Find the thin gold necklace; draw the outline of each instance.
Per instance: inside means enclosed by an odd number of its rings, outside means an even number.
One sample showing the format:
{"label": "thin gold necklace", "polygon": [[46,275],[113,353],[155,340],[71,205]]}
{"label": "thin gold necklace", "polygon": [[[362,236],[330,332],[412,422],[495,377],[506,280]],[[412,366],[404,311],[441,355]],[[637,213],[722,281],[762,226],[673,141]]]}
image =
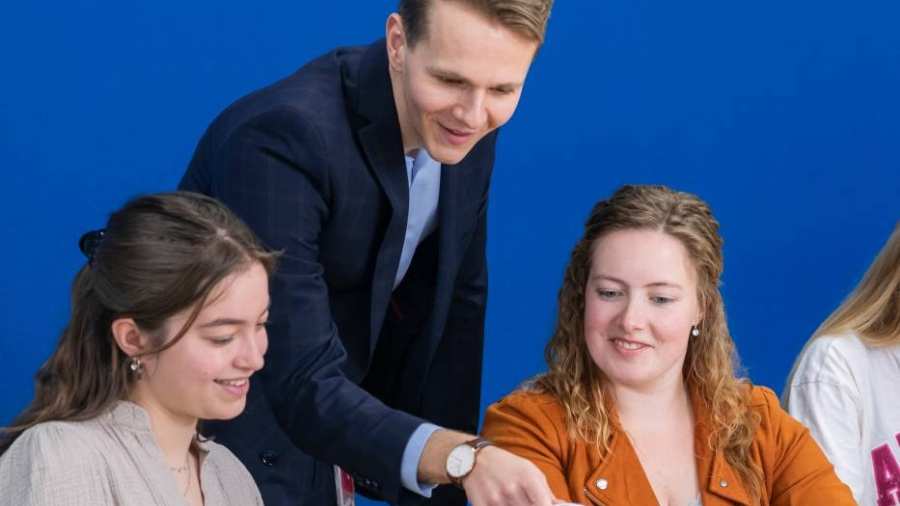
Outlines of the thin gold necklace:
{"label": "thin gold necklace", "polygon": [[180,466],[174,467],[170,466],[169,469],[175,473],[180,476],[183,472],[187,471],[188,473],[186,484],[182,493],[183,497],[185,497],[190,487],[192,480],[192,475],[193,473],[189,464],[190,450],[186,454],[184,463]]}

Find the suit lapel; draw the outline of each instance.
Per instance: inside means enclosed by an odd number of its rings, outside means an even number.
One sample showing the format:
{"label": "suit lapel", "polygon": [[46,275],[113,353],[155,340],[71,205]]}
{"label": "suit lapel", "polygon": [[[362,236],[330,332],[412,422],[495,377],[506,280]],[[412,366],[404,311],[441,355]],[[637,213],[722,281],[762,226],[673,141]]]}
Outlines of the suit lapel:
{"label": "suit lapel", "polygon": [[442,167],[439,204],[440,208],[438,234],[438,270],[436,284],[436,293],[435,306],[443,310],[442,314],[435,314],[430,330],[432,335],[441,335],[446,321],[446,312],[450,305],[457,270],[455,267],[460,261],[458,221],[464,187],[462,180],[466,171],[466,167],[457,165]]}
{"label": "suit lapel", "polygon": [[[371,45],[360,59],[358,69],[346,68],[343,77],[348,103],[357,116],[358,138],[373,173],[391,206],[391,215],[378,252],[374,269],[370,315],[370,356],[374,351],[390,298],[405,235],[409,202],[409,190],[400,129],[389,76],[385,43],[383,39]],[[438,268],[435,291],[436,297],[424,337],[413,344],[423,352],[409,370],[417,381],[424,378],[443,333],[454,291],[454,286],[461,258],[460,215],[467,202],[478,201],[466,192],[484,190],[478,185],[467,184],[466,178],[473,178],[472,170],[489,170],[493,154],[493,140],[488,145],[477,147],[458,164],[441,168],[441,184],[438,213]]]}
{"label": "suit lapel", "polygon": [[410,364],[406,371],[404,381],[408,384],[419,384],[416,394],[418,399],[427,383],[424,379],[427,375],[434,355],[441,340],[447,320],[447,316],[451,305],[460,257],[458,223],[460,204],[465,186],[463,180],[466,171],[463,165],[442,166],[438,215],[438,248],[437,275],[435,287],[435,297],[423,337],[412,343],[413,349],[411,355],[417,357],[416,361]]}
{"label": "suit lapel", "polygon": [[370,315],[369,351],[371,355],[374,351],[391,294],[405,235],[409,201],[409,191],[401,135],[388,70],[388,65],[384,40],[380,40],[370,46],[360,60],[358,75],[345,72],[345,84],[351,106],[362,119],[358,134],[359,141],[373,175],[382,189],[390,205],[391,214],[377,254],[373,276]]}
{"label": "suit lapel", "polygon": [[449,314],[453,305],[459,268],[465,254],[463,237],[467,228],[476,226],[477,205],[480,201],[483,185],[473,183],[483,177],[474,171],[490,170],[490,160],[483,150],[487,149],[492,157],[493,142],[485,146],[478,145],[459,164],[442,166],[438,216],[438,258],[435,285],[435,297],[430,317],[425,327],[423,338],[416,341],[411,355],[418,358],[410,366],[404,380],[408,383],[418,385],[418,400],[428,385],[426,379],[438,348],[444,337],[448,320],[454,316]]}

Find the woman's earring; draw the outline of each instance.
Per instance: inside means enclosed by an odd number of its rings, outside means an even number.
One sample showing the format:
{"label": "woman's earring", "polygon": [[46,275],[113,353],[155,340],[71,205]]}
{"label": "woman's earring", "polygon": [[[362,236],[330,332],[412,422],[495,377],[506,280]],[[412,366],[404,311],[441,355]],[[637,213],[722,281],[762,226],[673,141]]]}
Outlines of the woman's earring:
{"label": "woman's earring", "polygon": [[129,361],[129,368],[136,377],[139,378],[141,377],[143,370],[143,365],[140,359],[136,357],[131,357]]}
{"label": "woman's earring", "polygon": [[690,334],[691,334],[692,337],[698,337],[700,334],[699,328],[695,325],[692,325]]}

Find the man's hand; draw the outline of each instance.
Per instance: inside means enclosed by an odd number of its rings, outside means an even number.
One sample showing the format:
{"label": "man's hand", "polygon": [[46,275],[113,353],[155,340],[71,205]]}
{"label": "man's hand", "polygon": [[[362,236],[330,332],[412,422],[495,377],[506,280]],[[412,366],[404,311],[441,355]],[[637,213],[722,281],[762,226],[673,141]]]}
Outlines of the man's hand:
{"label": "man's hand", "polygon": [[[469,500],[473,506],[550,506],[555,503],[545,477],[534,464],[509,452],[494,446],[487,446],[478,451],[473,471],[461,481]],[[458,445],[474,439],[473,435],[447,430],[439,430],[432,435],[427,442],[419,464],[418,478],[422,483],[443,484],[451,482],[446,473],[446,460],[451,450]]]}
{"label": "man's hand", "polygon": [[555,503],[545,477],[534,464],[509,452],[493,446],[488,446],[479,451],[476,464],[471,473],[461,481],[472,506],[550,506]]}

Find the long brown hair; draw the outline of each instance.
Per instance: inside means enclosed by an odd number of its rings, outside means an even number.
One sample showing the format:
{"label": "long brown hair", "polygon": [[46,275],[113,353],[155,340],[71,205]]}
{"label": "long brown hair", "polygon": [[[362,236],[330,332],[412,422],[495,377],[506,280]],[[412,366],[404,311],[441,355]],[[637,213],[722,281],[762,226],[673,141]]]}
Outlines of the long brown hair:
{"label": "long brown hair", "polygon": [[738,362],[734,345],[728,329],[719,284],[723,267],[722,240],[718,232],[718,224],[707,204],[692,194],[673,191],[663,186],[623,186],[608,199],[596,203],[585,225],[584,234],[572,251],[558,298],[558,316],[554,333],[545,350],[548,372],[535,379],[530,387],[553,394],[563,405],[571,435],[594,443],[603,455],[607,454],[612,433],[611,400],[604,392],[605,379],[589,355],[584,335],[585,290],[590,270],[593,248],[599,238],[613,231],[631,229],[647,229],[661,231],[679,240],[685,248],[696,270],[699,302],[703,317],[698,326],[699,336],[690,339],[683,369],[686,384],[710,411],[713,429],[709,442],[711,450],[722,450],[726,460],[737,472],[754,501],[758,501],[763,489],[761,471],[752,464],[750,446],[759,421],[750,408],[746,382],[735,377]]}
{"label": "long brown hair", "polygon": [[[258,262],[271,274],[276,257],[260,245],[252,232],[233,214],[213,198],[187,191],[136,197],[111,215],[104,231],[86,234],[81,243],[89,259],[77,274],[71,288],[71,315],[54,352],[37,372],[34,399],[4,432],[0,445],[1,456],[22,432],[39,423],[57,420],[86,420],[101,414],[116,401],[127,397],[134,378],[127,366],[128,358],[113,339],[111,325],[116,318],[132,317],[139,328],[153,338],[155,348],[146,354],[157,353],[175,344],[187,331],[215,287],[221,280]],[[163,335],[164,324],[171,316],[188,309],[193,310],[187,323],[170,338]]]}
{"label": "long brown hair", "polygon": [[851,331],[872,346],[884,346],[900,344],[900,222],[897,222],[892,234],[867,271],[859,284],[847,298],[821,325],[814,333],[814,337],[825,335],[835,335]]}

